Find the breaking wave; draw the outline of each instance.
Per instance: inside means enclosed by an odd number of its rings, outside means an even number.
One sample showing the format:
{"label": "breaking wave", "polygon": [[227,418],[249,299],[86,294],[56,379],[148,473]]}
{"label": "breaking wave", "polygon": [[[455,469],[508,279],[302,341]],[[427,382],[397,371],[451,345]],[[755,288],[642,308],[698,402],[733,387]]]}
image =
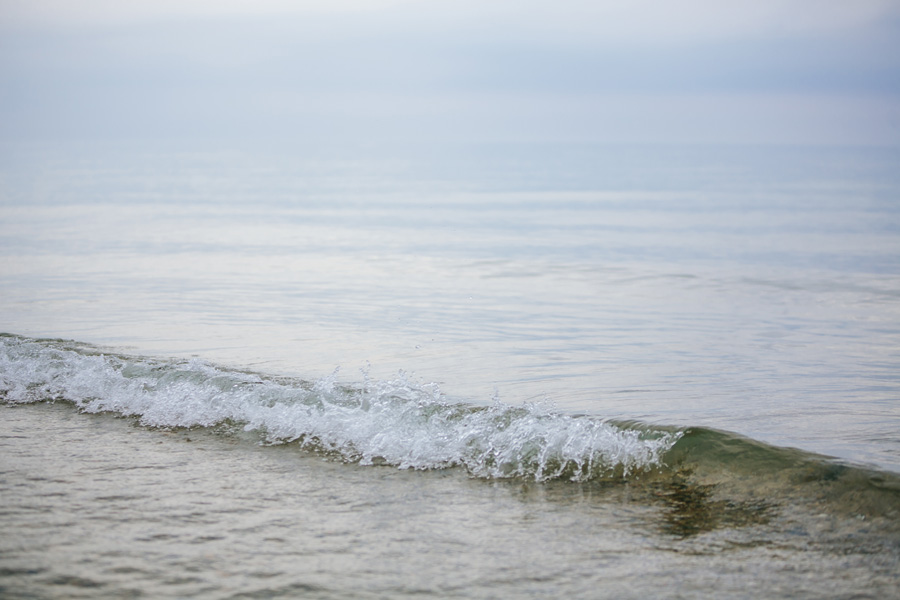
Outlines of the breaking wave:
{"label": "breaking wave", "polygon": [[5,334],[0,337],[0,397],[8,404],[66,400],[87,413],[109,412],[138,418],[143,426],[170,428],[197,427],[256,432],[265,443],[291,443],[365,465],[385,464],[407,469],[465,468],[472,476],[483,478],[521,478],[539,481],[562,479],[581,481],[623,477],[662,468],[664,456],[682,436],[681,431],[612,423],[595,417],[564,415],[541,403],[517,407],[495,401],[490,407],[448,402],[435,384],[418,384],[401,372],[391,380],[374,380],[365,375],[357,385],[339,385],[335,374],[316,381],[268,377],[253,373],[221,368],[199,360],[165,360],[108,354],[95,347],[63,340],[38,340]]}

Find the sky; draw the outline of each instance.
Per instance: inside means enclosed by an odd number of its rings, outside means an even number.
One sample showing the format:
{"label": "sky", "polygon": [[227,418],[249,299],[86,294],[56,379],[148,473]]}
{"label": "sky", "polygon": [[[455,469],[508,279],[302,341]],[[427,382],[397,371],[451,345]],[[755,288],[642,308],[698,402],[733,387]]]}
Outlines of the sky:
{"label": "sky", "polygon": [[669,0],[591,1],[299,0],[131,0],[0,0],[0,136],[7,141],[90,139],[196,139],[238,144],[245,140],[278,140],[299,143],[367,143],[391,140],[429,142],[757,143],[900,146],[900,0]]}

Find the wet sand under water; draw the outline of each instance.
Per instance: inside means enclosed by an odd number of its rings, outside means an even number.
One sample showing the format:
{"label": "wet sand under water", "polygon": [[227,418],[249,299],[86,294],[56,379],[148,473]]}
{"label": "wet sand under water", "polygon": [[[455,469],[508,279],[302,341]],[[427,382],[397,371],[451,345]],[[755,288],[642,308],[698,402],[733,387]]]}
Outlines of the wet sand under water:
{"label": "wet sand under water", "polygon": [[630,480],[581,483],[473,479],[460,469],[417,471],[352,464],[290,445],[264,446],[252,434],[223,434],[214,428],[164,430],[138,426],[132,418],[79,414],[71,404],[58,402],[3,407],[0,422],[0,596],[22,598],[237,598],[558,597],[603,598],[698,597],[886,598],[900,592],[900,541],[892,479],[881,490],[859,487],[841,493],[832,483],[848,477],[839,466],[803,467],[761,480],[733,468],[727,475],[696,464]]}

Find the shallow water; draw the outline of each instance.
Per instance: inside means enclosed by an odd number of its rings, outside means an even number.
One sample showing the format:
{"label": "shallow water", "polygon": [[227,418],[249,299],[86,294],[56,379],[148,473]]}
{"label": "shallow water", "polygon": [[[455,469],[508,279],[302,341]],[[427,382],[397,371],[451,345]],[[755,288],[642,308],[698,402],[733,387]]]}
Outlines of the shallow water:
{"label": "shallow water", "polygon": [[652,596],[707,597],[711,589],[720,597],[890,597],[900,586],[900,547],[897,508],[898,481],[865,476],[837,501],[827,493],[843,476],[796,465],[784,482],[739,471],[717,479],[667,473],[638,479],[583,483],[471,479],[458,469],[418,471],[350,464],[286,445],[273,447],[203,429],[151,430],[112,415],[81,415],[60,403],[3,408],[3,568],[0,588],[8,597],[66,598],[171,597],[243,598],[252,597],[532,597],[561,594],[571,597],[638,598]]}
{"label": "shallow water", "polygon": [[289,597],[393,597],[416,593],[466,597],[548,596],[649,597],[663,595],[702,596],[880,597],[897,591],[900,445],[900,221],[898,153],[890,150],[785,148],[549,147],[390,148],[356,152],[201,151],[60,145],[3,148],[0,206],[0,311],[2,392],[4,536],[0,588],[12,596]]}

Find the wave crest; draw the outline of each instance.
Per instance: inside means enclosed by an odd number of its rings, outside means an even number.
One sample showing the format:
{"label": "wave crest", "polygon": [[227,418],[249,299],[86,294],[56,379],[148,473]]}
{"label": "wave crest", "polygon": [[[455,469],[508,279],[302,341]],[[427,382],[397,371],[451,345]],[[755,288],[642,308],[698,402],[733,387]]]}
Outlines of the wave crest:
{"label": "wave crest", "polygon": [[265,378],[257,374],[222,369],[199,360],[169,361],[104,354],[92,347],[69,342],[4,336],[0,338],[0,395],[8,404],[64,399],[87,413],[109,412],[138,417],[142,425],[154,427],[211,427],[225,423],[239,424],[246,431],[258,432],[267,443],[295,443],[306,449],[327,452],[364,465],[387,464],[406,469],[464,468],[473,476],[485,478],[521,478],[542,481],[561,478],[579,481],[618,477],[660,468],[663,456],[681,436],[680,432],[622,427],[594,417],[563,415],[540,403],[516,407],[498,402],[486,407],[447,402],[436,385],[414,383],[402,372],[390,380],[365,379],[360,386],[339,386],[335,373],[315,382]]}

